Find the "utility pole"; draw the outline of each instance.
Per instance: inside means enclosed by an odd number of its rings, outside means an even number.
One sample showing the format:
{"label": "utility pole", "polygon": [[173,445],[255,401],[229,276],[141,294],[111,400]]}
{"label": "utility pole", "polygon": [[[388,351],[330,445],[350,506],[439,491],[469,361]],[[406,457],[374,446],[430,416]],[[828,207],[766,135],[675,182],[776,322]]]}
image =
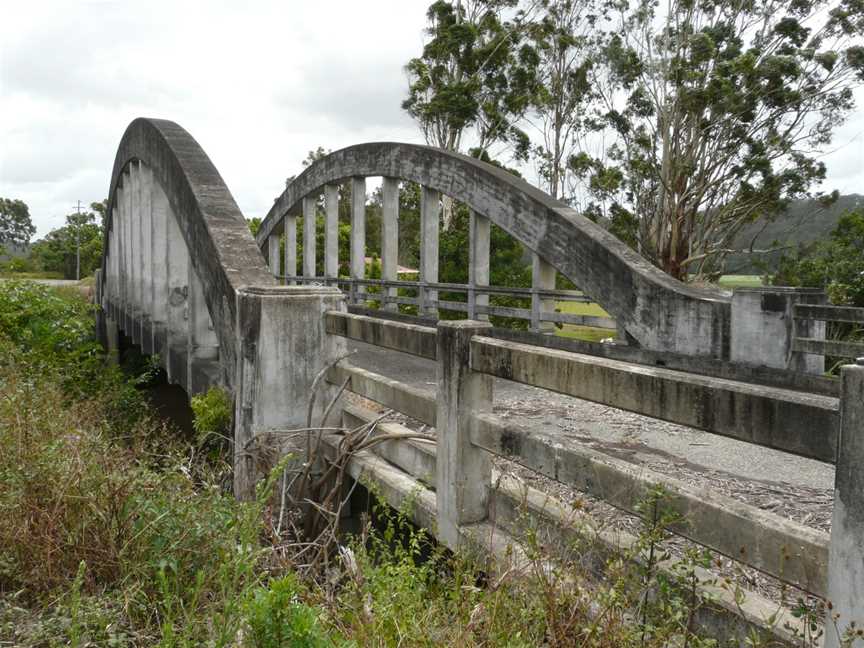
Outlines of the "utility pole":
{"label": "utility pole", "polygon": [[75,232],[76,236],[76,281],[80,281],[80,237],[81,217],[80,219],[81,211],[81,201],[77,200],[77,210],[78,218],[76,222]]}

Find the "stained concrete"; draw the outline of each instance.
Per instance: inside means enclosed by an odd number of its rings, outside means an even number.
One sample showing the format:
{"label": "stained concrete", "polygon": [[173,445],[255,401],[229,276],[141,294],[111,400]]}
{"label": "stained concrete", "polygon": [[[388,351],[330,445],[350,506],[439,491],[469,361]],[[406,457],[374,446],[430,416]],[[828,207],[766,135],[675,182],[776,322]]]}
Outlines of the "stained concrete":
{"label": "stained concrete", "polygon": [[601,227],[545,193],[503,170],[470,157],[425,146],[393,143],[369,143],[342,149],[309,166],[291,182],[270,210],[257,235],[258,244],[263,246],[269,235],[280,229],[283,216],[298,207],[304,196],[320,191],[324,185],[341,181],[353,176],[385,176],[416,182],[428,190],[445,194],[487,217],[572,280],[604,307],[642,346],[651,349],[728,358],[731,292],[700,289],[678,282],[662,272]]}
{"label": "stained concrete", "polygon": [[[531,426],[534,434],[568,444],[576,444],[594,440],[600,445],[626,444],[632,460],[657,462],[659,451],[670,460],[676,460],[752,480],[822,489],[832,489],[834,482],[834,468],[828,464],[779,451],[626,412],[605,406],[496,378],[494,388],[495,412],[510,416],[515,423]],[[348,348],[358,350],[350,359],[353,364],[410,384],[414,388],[434,396],[436,382],[435,363],[429,360],[348,340]]]}

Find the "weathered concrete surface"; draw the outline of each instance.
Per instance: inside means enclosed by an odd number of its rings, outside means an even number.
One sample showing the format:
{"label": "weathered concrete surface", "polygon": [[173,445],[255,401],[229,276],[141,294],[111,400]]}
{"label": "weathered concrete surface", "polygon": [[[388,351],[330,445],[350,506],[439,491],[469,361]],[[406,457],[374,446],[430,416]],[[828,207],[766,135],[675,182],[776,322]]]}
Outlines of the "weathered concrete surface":
{"label": "weathered concrete surface", "polygon": [[[501,379],[495,379],[494,400],[495,411],[514,423],[529,426],[533,435],[569,446],[584,444],[623,456],[636,463],[650,465],[659,472],[670,470],[672,475],[681,474],[674,466],[683,465],[691,466],[695,472],[714,475],[721,480],[735,479],[759,489],[764,486],[783,492],[789,489],[833,489],[834,469],[833,465],[726,437],[634,414],[599,404]],[[434,426],[434,402],[436,383],[436,362],[350,340],[347,347],[357,351],[350,359],[358,375],[380,377],[377,396],[385,398],[390,390],[383,388],[389,380],[396,379],[408,384],[414,391],[412,417]],[[333,378],[340,384],[347,374]]]}
{"label": "weathered concrete surface", "polygon": [[[841,427],[837,462],[829,563],[828,599],[834,607],[828,611],[825,648],[838,648],[841,644],[842,633],[853,621],[859,628],[864,626],[864,358],[860,358],[856,365],[845,366],[842,370],[842,394]],[[852,648],[858,648],[864,644],[864,637],[853,641]],[[834,632],[835,623],[841,633]]]}
{"label": "weathered concrete surface", "polygon": [[660,419],[705,430],[811,458],[833,463],[836,455],[838,424],[837,401],[832,398],[752,385],[659,368],[635,366],[617,361],[534,347],[485,337],[476,337],[472,340],[471,365],[474,370],[604,404]]}
{"label": "weathered concrete surface", "polygon": [[[239,388],[236,398],[234,452],[234,491],[236,496],[246,498],[254,496],[254,484],[271,468],[254,449],[280,438],[271,439],[268,435],[277,430],[308,428],[306,420],[312,387],[318,374],[344,354],[345,338],[326,334],[324,312],[344,309],[344,298],[339,289],[328,287],[285,286],[265,288],[245,288],[237,296],[236,344],[240,354],[235,381]],[[323,409],[331,399],[333,389],[322,380],[312,413],[313,421],[317,424]]]}
{"label": "weathered concrete surface", "polygon": [[825,292],[820,289],[774,287],[736,288],[733,294],[731,313],[731,342],[730,361],[739,363],[793,370],[801,373],[820,374],[824,373],[824,357],[810,354],[796,352],[793,347],[795,337],[825,339],[825,324],[821,322],[795,319],[793,313],[796,304],[823,304],[828,300]]}
{"label": "weathered concrete surface", "polygon": [[[567,551],[576,544],[583,549],[582,561],[597,577],[602,576],[610,558],[635,547],[636,539],[628,534],[601,529],[601,523],[580,512],[575,520],[573,510],[550,496],[493,471],[490,508],[495,511],[496,526],[483,522],[459,527],[460,546],[504,560],[497,568],[519,571],[530,568],[523,552],[525,541],[520,539],[526,531],[525,513],[533,519],[530,525],[553,561],[556,549]],[[743,601],[736,601],[733,590],[712,584],[717,576],[697,567],[700,594],[710,598],[711,604],[700,607],[695,620],[698,628],[708,637],[728,638],[743,648],[753,633],[776,642],[770,645],[796,645],[790,628],[800,628],[800,623],[786,610],[756,594],[749,593]],[[348,470],[351,475],[375,483],[388,503],[398,508],[407,496],[416,502],[410,513],[416,523],[437,534],[441,526],[435,494],[418,481],[411,467],[424,471],[434,470],[435,455],[425,446],[402,442],[401,452],[384,444],[377,446],[377,457],[368,452],[359,453],[349,464]],[[348,408],[345,425],[372,420],[378,415],[362,408]],[[388,432],[406,432],[405,427],[385,423]],[[341,437],[329,438],[328,448],[334,448]],[[658,567],[663,570],[671,569],[671,561],[664,561]],[[771,617],[778,619],[772,628],[765,620]],[[560,557],[572,558],[572,554],[566,553]]]}
{"label": "weathered concrete surface", "polygon": [[496,415],[476,415],[473,422],[471,438],[475,443],[493,453],[509,458],[526,467],[605,501],[619,509],[638,515],[637,504],[646,499],[655,486],[662,486],[666,493],[661,506],[680,515],[685,522],[670,527],[678,533],[731,558],[745,563],[788,583],[820,596],[826,593],[828,550],[828,535],[705,488],[698,489],[685,483],[584,446],[566,446],[533,434],[530,428],[514,425]]}
{"label": "weathered concrete surface", "polygon": [[338,312],[326,314],[326,325],[328,333],[345,337],[377,346],[387,348],[433,360],[437,358],[437,332],[435,328],[377,319],[377,318]]}
{"label": "weathered concrete surface", "polygon": [[468,320],[439,322],[437,330],[437,355],[438,359],[436,428],[437,435],[436,486],[438,518],[438,536],[451,548],[458,549],[460,540],[459,528],[463,525],[481,521],[487,517],[488,490],[491,485],[491,455],[472,444],[470,436],[473,415],[492,412],[492,377],[470,370],[471,339],[491,329],[491,324]]}
{"label": "weathered concrete surface", "polygon": [[414,182],[447,195],[489,218],[576,283],[604,307],[645,348],[728,358],[730,294],[723,291],[708,291],[683,284],[667,276],[602,228],[565,205],[507,172],[469,157],[424,146],[390,143],[370,143],[340,150],[309,166],[289,185],[271,209],[257,236],[260,246],[279,224],[283,215],[297,206],[304,196],[319,191],[322,186],[356,175],[396,177]]}
{"label": "weathered concrete surface", "polygon": [[164,120],[140,118],[133,121],[126,130],[117,151],[109,191],[105,246],[109,247],[109,236],[114,226],[114,214],[118,203],[117,190],[121,177],[131,164],[141,161],[153,172],[153,181],[162,188],[176,219],[194,268],[202,282],[204,296],[219,342],[226,385],[233,384],[236,315],[234,297],[239,289],[248,285],[273,286],[277,283],[269,271],[241,213],[215,167],[196,141],[180,125]]}

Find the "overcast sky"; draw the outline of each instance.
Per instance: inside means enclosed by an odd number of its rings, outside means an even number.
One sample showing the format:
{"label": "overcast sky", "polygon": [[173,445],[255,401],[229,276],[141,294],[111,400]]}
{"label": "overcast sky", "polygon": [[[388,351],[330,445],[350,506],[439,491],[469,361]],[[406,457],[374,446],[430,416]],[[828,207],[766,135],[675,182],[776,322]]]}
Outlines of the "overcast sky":
{"label": "overcast sky", "polygon": [[[176,120],[196,138],[219,170],[246,217],[264,216],[289,175],[296,175],[307,152],[319,146],[332,149],[372,140],[422,142],[418,130],[399,107],[408,86],[402,66],[421,51],[426,8],[431,0],[318,0],[173,2],[0,0],[0,196],[25,200],[40,236],[60,225],[79,199],[86,204],[106,197],[116,148],[128,123],[139,115]],[[836,151],[826,158],[830,178],[824,189],[864,193],[864,110],[860,110],[836,135]]]}

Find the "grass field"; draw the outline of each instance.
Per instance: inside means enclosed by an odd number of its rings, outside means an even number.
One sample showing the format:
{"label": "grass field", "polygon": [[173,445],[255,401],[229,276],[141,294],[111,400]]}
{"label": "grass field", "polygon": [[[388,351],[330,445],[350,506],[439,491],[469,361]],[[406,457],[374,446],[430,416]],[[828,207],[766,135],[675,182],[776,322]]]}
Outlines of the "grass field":
{"label": "grass field", "polygon": [[762,275],[724,275],[718,280],[718,285],[725,288],[746,287],[758,287],[763,285],[763,279]]}
{"label": "grass field", "polygon": [[[556,330],[556,336],[578,339],[593,342],[598,342],[606,338],[616,337],[616,331],[608,329],[568,324],[564,324],[561,329]],[[558,301],[555,306],[563,313],[591,316],[610,317],[599,304],[564,301]]]}

